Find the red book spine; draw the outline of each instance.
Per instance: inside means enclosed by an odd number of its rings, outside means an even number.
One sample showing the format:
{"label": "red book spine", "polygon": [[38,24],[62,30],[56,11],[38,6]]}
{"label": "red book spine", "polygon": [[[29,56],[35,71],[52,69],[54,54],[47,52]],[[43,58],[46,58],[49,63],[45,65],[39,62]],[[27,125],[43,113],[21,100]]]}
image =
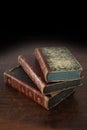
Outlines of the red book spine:
{"label": "red book spine", "polygon": [[45,83],[40,79],[41,78],[37,76],[37,75],[32,68],[33,67],[29,64],[28,64],[26,60],[24,60],[22,56],[19,56],[18,58],[18,62],[22,67],[26,73],[27,73],[34,83],[38,86],[39,90],[43,93],[44,87],[45,89]]}
{"label": "red book spine", "polygon": [[39,48],[36,48],[35,50],[35,54],[36,58],[38,61],[40,65],[42,71],[44,75],[45,81],[48,82],[46,76],[47,78],[47,74],[51,71],[48,64],[45,59],[42,53]]}
{"label": "red book spine", "polygon": [[20,92],[22,93],[33,100],[34,101],[36,102],[42,106],[47,109],[49,109],[48,106],[48,101],[49,99],[47,97],[43,95],[37,90],[28,85],[15,77],[12,76],[8,73],[4,72],[4,76],[5,82],[11,86],[16,89]]}

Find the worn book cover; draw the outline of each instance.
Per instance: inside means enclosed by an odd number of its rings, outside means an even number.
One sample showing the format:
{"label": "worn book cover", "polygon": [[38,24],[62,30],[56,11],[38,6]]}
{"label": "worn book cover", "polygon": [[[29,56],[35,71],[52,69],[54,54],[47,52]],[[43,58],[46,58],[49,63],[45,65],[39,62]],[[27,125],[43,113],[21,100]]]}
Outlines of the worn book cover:
{"label": "worn book cover", "polygon": [[4,77],[6,84],[8,84],[12,87],[16,89],[20,92],[32,99],[32,100],[36,102],[48,110],[55,106],[65,99],[72,94],[75,90],[76,89],[71,89],[56,93],[47,95],[43,95],[39,90],[37,87],[31,80],[20,66],[19,67],[15,67],[15,68],[8,71],[4,72]]}
{"label": "worn book cover", "polygon": [[47,94],[52,93],[56,91],[62,91],[68,89],[73,88],[79,85],[80,85],[80,81],[81,81],[80,79],[72,81],[65,81],[55,82],[47,83],[45,80],[42,72],[38,62],[37,61],[34,54],[30,54],[28,55],[22,55],[18,56],[18,62],[22,67],[27,74],[31,79],[37,86],[42,93]]}
{"label": "worn book cover", "polygon": [[81,77],[82,67],[78,61],[77,60],[66,47],[43,47],[41,48],[36,48],[35,51],[35,55],[39,63],[45,78],[46,82],[51,82],[66,81],[78,79]]}

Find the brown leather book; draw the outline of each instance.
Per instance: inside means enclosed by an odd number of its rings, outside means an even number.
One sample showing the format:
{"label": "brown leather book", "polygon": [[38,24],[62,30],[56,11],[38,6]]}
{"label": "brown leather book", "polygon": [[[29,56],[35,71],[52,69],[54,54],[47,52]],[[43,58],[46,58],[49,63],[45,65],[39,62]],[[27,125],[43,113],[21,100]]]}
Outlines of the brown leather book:
{"label": "brown leather book", "polygon": [[35,51],[35,55],[39,63],[43,73],[44,77],[46,81],[47,82],[51,82],[66,81],[80,79],[81,75],[82,75],[83,69],[79,62],[77,60],[72,54],[66,47],[43,47],[41,48],[36,48]]}
{"label": "brown leather book", "polygon": [[72,81],[65,81],[55,82],[47,83],[45,80],[42,72],[38,62],[36,59],[34,54],[31,54],[27,55],[22,55],[18,56],[18,62],[22,67],[27,74],[31,79],[37,86],[41,92],[42,93],[47,94],[52,93],[56,91],[62,91],[68,89],[74,88],[79,85],[80,85],[80,79]]}
{"label": "brown leather book", "polygon": [[7,84],[16,89],[20,92],[22,93],[33,100],[34,101],[36,102],[48,110],[55,106],[68,97],[76,90],[72,89],[71,89],[56,93],[52,94],[46,95],[41,94],[41,93],[37,87],[31,80],[21,67],[19,66],[20,67],[16,67],[6,72],[4,72],[4,79],[6,83]]}

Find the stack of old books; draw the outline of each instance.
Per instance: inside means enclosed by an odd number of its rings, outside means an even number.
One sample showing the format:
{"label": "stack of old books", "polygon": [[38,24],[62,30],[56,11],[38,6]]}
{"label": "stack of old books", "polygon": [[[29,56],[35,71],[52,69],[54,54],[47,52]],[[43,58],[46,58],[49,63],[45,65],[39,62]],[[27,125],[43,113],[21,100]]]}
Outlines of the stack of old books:
{"label": "stack of old books", "polygon": [[4,72],[4,78],[7,84],[18,90],[45,108],[49,110],[50,109],[55,106],[68,97],[76,90],[76,87],[81,85],[82,71],[82,67],[80,64],[67,48],[63,47],[44,47],[40,48],[36,48],[34,52],[31,54],[26,55],[22,55],[18,56],[18,60],[19,66],[16,67],[8,71]]}

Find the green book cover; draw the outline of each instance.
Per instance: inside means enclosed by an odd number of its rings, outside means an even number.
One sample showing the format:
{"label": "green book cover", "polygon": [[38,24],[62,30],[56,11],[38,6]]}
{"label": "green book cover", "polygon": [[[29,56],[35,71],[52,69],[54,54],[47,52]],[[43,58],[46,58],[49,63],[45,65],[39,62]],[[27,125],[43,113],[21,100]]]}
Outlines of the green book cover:
{"label": "green book cover", "polygon": [[81,65],[68,49],[65,47],[44,47],[42,48],[36,48],[35,50],[35,54],[37,59],[39,63],[43,73],[46,81],[48,82],[59,81],[70,80],[79,79],[81,76],[82,67]]}

